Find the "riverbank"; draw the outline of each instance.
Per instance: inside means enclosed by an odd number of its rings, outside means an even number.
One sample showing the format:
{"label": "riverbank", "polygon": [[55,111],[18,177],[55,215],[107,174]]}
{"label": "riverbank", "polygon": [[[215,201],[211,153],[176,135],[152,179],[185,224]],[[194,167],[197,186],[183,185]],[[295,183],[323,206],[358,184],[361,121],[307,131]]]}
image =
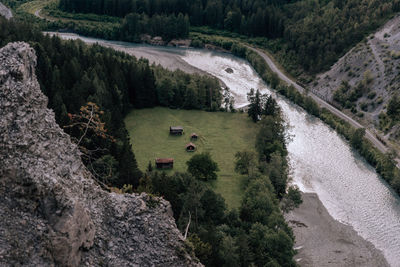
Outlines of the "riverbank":
{"label": "riverbank", "polygon": [[292,211],[285,216],[286,220],[292,228],[296,238],[296,243],[295,247],[299,253],[294,257],[299,265],[308,267],[313,266],[345,266],[349,267],[358,266],[369,266],[373,267],[380,266],[389,266],[381,251],[377,249],[368,241],[364,239],[350,226],[341,223],[333,218],[328,212],[318,197],[316,193],[302,193],[303,202],[300,207]]}

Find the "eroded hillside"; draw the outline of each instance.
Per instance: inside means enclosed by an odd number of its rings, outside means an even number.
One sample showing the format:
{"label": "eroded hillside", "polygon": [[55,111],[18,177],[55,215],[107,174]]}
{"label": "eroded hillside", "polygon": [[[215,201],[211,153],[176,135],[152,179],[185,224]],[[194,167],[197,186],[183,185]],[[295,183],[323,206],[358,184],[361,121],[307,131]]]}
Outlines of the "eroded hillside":
{"label": "eroded hillside", "polygon": [[362,121],[366,125],[373,126],[384,131],[388,136],[394,139],[398,138],[397,128],[398,122],[387,117],[387,106],[391,99],[399,92],[400,84],[400,16],[397,16],[388,22],[377,32],[364,40],[351,50],[344,56],[328,71],[319,75],[311,86],[311,90],[319,95],[323,98],[346,110],[350,114]]}

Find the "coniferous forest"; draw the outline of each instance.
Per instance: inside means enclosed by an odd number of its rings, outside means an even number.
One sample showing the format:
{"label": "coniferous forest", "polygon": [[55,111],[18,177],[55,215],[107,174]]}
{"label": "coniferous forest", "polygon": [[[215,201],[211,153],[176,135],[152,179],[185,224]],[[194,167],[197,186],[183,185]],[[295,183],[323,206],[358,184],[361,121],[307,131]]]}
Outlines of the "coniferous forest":
{"label": "coniferous forest", "polygon": [[[111,16],[124,17],[122,38],[132,37],[135,33],[146,33],[163,36],[169,38],[178,37],[187,37],[189,24],[193,26],[204,26],[254,37],[264,37],[271,42],[267,46],[274,52],[279,51],[285,55],[283,61],[292,61],[309,73],[315,73],[326,69],[336,61],[346,51],[363,39],[366,34],[374,30],[391,15],[400,10],[400,0],[371,0],[367,1],[353,0],[321,0],[317,1],[299,0],[264,0],[248,1],[228,0],[224,1],[214,0],[123,0],[119,1],[105,0],[60,0],[60,9],[68,12],[106,14]],[[283,62],[287,65],[294,65],[287,62]]]}

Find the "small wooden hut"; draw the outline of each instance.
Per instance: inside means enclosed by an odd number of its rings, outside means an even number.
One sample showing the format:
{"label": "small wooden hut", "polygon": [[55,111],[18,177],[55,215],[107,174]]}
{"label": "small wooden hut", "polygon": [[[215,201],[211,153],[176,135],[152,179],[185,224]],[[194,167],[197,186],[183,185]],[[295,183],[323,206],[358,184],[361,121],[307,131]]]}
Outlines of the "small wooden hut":
{"label": "small wooden hut", "polygon": [[170,134],[173,135],[182,135],[183,133],[183,127],[181,126],[170,126]]}
{"label": "small wooden hut", "polygon": [[196,133],[192,133],[191,136],[191,140],[197,140],[198,139],[198,135]]}
{"label": "small wooden hut", "polygon": [[172,158],[156,158],[155,162],[157,170],[158,169],[169,169],[173,168],[174,159]]}
{"label": "small wooden hut", "polygon": [[195,144],[194,144],[190,142],[190,143],[186,145],[186,151],[189,152],[193,152],[197,149],[196,148]]}

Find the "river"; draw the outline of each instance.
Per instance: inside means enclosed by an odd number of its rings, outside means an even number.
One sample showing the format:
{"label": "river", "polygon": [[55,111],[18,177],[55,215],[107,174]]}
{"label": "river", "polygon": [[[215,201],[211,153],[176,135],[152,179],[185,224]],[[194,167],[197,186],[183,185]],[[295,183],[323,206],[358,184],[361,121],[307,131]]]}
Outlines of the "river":
{"label": "river", "polygon": [[[287,122],[290,126],[291,141],[288,145],[289,157],[293,182],[304,192],[315,192],[318,196],[332,217],[343,223],[351,226],[364,238],[372,243],[376,248],[380,249],[391,266],[400,266],[400,199],[380,177],[370,165],[351,149],[347,142],[328,126],[318,119],[309,115],[303,110],[286,99],[275,94],[260,78],[251,66],[245,61],[229,54],[197,49],[189,49],[166,47],[158,47],[111,41],[83,37],[73,34],[58,34],[65,39],[80,39],[87,43],[96,43],[140,57],[148,58],[150,62],[162,65],[170,69],[182,68],[189,72],[206,72],[220,79],[228,86],[235,97],[236,107],[247,105],[246,94],[251,88],[259,89],[264,93],[271,94],[275,96]],[[226,68],[231,68],[233,73],[226,73]]]}

